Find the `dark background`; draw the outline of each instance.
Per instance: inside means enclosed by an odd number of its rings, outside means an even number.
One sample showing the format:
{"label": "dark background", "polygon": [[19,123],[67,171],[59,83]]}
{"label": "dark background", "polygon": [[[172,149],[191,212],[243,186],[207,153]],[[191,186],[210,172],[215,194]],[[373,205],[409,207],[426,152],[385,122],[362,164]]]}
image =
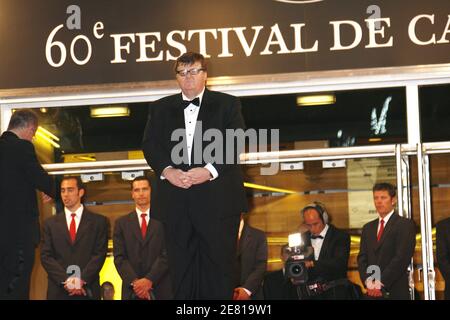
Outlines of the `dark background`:
{"label": "dark background", "polygon": [[[420,14],[435,14],[435,25],[423,20],[417,27],[420,39],[427,40],[435,33],[437,41],[442,37],[450,10],[450,0],[411,1],[407,0],[326,0],[322,2],[306,4],[289,4],[268,0],[229,0],[225,1],[209,0],[126,0],[80,0],[75,3],[81,7],[81,30],[69,30],[65,27],[58,32],[54,40],[63,42],[68,50],[68,56],[65,64],[57,69],[52,67],[46,62],[45,53],[46,41],[51,31],[60,24],[65,24],[67,18],[66,9],[74,1],[60,0],[0,0],[0,89],[153,81],[173,79],[172,69],[173,61],[136,63],[139,53],[136,39],[125,64],[111,64],[114,54],[112,34],[155,32],[161,32],[161,42],[156,43],[157,51],[170,49],[173,55],[179,55],[178,50],[169,48],[165,40],[167,34],[174,30],[186,30],[186,38],[183,42],[189,50],[199,51],[198,35],[187,41],[188,30],[246,27],[245,34],[247,41],[251,43],[253,36],[252,26],[265,26],[259,35],[252,56],[246,57],[234,33],[229,34],[230,50],[235,56],[224,58],[217,58],[221,51],[220,32],[217,40],[207,35],[207,51],[211,56],[209,77],[249,75],[383,67],[449,63],[449,44],[418,46],[411,42],[408,35],[408,25],[412,18]],[[289,49],[294,49],[294,33],[290,24],[306,23],[303,33],[303,48],[310,48],[317,39],[319,43],[318,52],[260,56],[270,36],[271,26],[278,24]],[[379,5],[382,18],[391,18],[391,27],[385,29],[385,38],[393,37],[393,48],[364,48],[368,43],[368,30],[363,21],[371,15],[365,12],[370,5]],[[352,20],[358,22],[363,30],[363,39],[355,49],[341,51],[329,51],[333,44],[333,29],[329,21]],[[75,64],[69,56],[71,40],[82,33],[92,41],[92,56],[88,64],[81,66]],[[92,33],[92,28],[97,21],[102,21],[105,26],[103,39],[97,40]],[[343,42],[348,45],[353,39],[353,29],[343,28]],[[84,57],[87,50],[81,40],[75,50],[79,57]],[[274,52],[280,50],[276,44],[269,48]]]}

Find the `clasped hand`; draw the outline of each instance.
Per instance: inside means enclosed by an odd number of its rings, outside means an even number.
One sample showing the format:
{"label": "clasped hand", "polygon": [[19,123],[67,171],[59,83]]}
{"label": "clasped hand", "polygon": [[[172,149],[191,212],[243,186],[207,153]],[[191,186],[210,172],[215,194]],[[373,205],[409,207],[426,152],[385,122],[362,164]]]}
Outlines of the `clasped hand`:
{"label": "clasped hand", "polygon": [[374,280],[372,281],[368,279],[366,282],[367,294],[368,296],[373,297],[382,297],[383,295],[381,289],[384,285],[378,280]]}
{"label": "clasped hand", "polygon": [[87,295],[86,291],[83,287],[86,283],[85,281],[79,278],[75,277],[69,277],[64,283],[64,289],[68,292],[69,296],[85,296]]}
{"label": "clasped hand", "polygon": [[163,171],[163,175],[171,184],[180,188],[187,189],[191,187],[192,185],[196,185],[201,184],[211,179],[211,173],[205,168],[199,167],[197,168],[193,168],[188,171],[184,171],[180,169],[171,168],[167,168]]}
{"label": "clasped hand", "polygon": [[151,300],[150,292],[153,288],[153,282],[150,280],[146,278],[142,278],[140,279],[136,279],[132,284],[133,290],[137,297],[141,299],[147,300]]}

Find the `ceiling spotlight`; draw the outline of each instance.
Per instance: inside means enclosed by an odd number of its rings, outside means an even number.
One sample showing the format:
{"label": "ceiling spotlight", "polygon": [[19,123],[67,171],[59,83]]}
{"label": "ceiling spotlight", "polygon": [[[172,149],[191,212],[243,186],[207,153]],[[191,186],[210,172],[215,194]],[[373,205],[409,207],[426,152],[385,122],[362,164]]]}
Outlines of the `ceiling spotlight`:
{"label": "ceiling spotlight", "polygon": [[318,95],[297,96],[297,106],[313,106],[322,105],[333,104],[336,102],[336,98],[334,94],[321,94],[319,95]]}
{"label": "ceiling spotlight", "polygon": [[90,114],[92,118],[98,118],[117,117],[125,117],[130,115],[130,109],[125,105],[113,105],[115,106],[91,107],[90,110]]}

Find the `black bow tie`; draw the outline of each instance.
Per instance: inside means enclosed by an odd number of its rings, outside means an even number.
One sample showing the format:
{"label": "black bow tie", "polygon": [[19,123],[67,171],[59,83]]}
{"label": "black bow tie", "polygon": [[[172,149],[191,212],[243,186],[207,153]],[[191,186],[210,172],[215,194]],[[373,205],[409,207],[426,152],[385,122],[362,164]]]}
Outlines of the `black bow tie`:
{"label": "black bow tie", "polygon": [[311,235],[311,239],[324,239],[324,237],[320,235]]}
{"label": "black bow tie", "polygon": [[193,105],[198,106],[200,105],[200,101],[199,97],[198,97],[194,98],[195,99],[188,101],[190,100],[183,100],[183,109],[190,105],[191,104],[195,104]]}

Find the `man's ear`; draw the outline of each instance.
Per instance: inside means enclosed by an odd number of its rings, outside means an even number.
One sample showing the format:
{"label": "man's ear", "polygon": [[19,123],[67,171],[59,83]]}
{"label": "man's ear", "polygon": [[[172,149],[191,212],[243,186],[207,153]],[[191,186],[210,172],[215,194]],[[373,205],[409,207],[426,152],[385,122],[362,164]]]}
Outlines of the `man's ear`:
{"label": "man's ear", "polygon": [[397,197],[396,196],[392,198],[392,203],[391,201],[392,205],[395,205],[397,202]]}

